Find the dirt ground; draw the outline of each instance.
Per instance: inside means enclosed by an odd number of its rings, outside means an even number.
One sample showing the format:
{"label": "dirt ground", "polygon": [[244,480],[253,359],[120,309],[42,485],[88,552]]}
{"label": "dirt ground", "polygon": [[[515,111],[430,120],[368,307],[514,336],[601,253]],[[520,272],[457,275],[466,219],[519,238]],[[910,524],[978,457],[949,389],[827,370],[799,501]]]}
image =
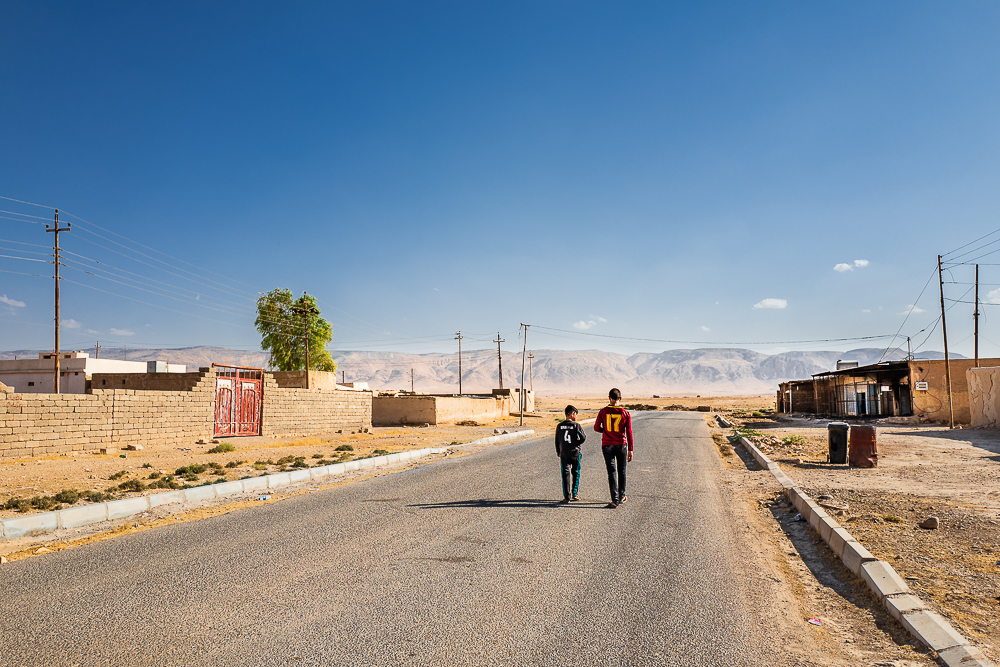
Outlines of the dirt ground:
{"label": "dirt ground", "polygon": [[[91,453],[0,461],[0,518],[18,516],[24,513],[10,507],[16,498],[50,497],[65,489],[111,494],[115,499],[163,492],[165,488],[154,488],[141,491],[119,490],[120,485],[138,482],[147,487],[172,474],[175,483],[195,485],[221,478],[232,480],[274,473],[284,469],[321,465],[371,456],[377,449],[392,453],[414,449],[464,443],[493,434],[496,429],[512,431],[519,428],[519,417],[508,418],[471,425],[445,425],[426,427],[404,427],[372,428],[369,433],[347,430],[318,437],[290,439],[240,438],[222,439],[235,447],[235,451],[215,454],[208,453],[215,443],[199,444],[195,442],[180,446],[151,446],[138,451],[126,451],[110,455]],[[550,414],[525,414],[524,427],[542,433],[554,431],[557,422]],[[206,466],[206,470],[183,479],[175,471],[193,464]],[[337,451],[343,445],[351,446],[352,451]],[[44,511],[33,507],[28,512]],[[58,509],[57,504],[46,509]]]}
{"label": "dirt ground", "polygon": [[[657,409],[694,410],[701,406],[707,406],[710,411],[756,410],[767,409],[773,410],[775,406],[775,396],[688,397],[663,397],[659,398],[623,396],[623,406],[643,406],[630,408],[635,410],[644,409]],[[535,405],[536,411],[562,412],[568,403],[582,410],[595,413],[588,416],[595,416],[596,412],[608,404],[607,397],[557,397],[555,398],[536,398]]]}
{"label": "dirt ground", "polygon": [[723,465],[722,482],[739,500],[732,505],[733,514],[747,521],[746,551],[760,552],[767,567],[760,571],[747,571],[746,578],[759,580],[759,585],[771,587],[777,605],[776,609],[762,609],[760,613],[789,616],[793,634],[776,650],[792,665],[873,665],[887,667],[917,667],[937,664],[932,654],[913,640],[900,624],[894,621],[861,581],[848,571],[807,523],[793,520],[796,513],[769,472],[761,470],[742,448],[734,450],[725,435],[729,431],[715,427],[713,418],[709,422]]}
{"label": "dirt ground", "polygon": [[[729,414],[729,418],[773,460],[813,497],[828,505],[828,511],[876,556],[892,564],[914,591],[950,621],[992,660],[1000,661],[1000,627],[994,622],[1000,615],[1000,433],[987,430],[953,429],[932,425],[903,425],[877,422],[878,468],[856,469],[827,463],[827,420]],[[940,520],[938,529],[922,529],[919,524],[931,516]]]}

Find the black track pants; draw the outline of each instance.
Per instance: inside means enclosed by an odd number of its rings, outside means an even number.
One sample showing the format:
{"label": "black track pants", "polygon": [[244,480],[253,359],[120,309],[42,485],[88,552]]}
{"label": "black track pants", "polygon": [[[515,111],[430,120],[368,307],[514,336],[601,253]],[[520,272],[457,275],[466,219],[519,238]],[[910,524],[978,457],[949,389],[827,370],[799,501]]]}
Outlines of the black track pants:
{"label": "black track pants", "polygon": [[621,498],[625,495],[626,483],[626,469],[627,445],[616,445],[614,446],[603,446],[602,451],[605,461],[607,469],[611,502],[619,503]]}

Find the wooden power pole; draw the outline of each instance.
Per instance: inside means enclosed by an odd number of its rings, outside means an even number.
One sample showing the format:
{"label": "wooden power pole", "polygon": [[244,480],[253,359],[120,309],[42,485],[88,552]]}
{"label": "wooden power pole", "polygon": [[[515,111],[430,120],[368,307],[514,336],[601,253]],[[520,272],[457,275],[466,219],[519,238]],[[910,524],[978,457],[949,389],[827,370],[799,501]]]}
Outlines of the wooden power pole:
{"label": "wooden power pole", "polygon": [[95,345],[95,359],[100,357],[99,356],[99,351],[101,348],[100,344],[99,346],[99,341],[97,341]]}
{"label": "wooden power pole", "polygon": [[54,352],[54,386],[53,393],[60,394],[60,318],[61,314],[60,305],[60,256],[59,233],[63,231],[70,231],[72,225],[68,222],[66,228],[60,228],[58,208],[54,214],[54,224],[50,227],[47,223],[45,231],[54,233],[54,245],[53,249],[54,261],[54,273],[55,289],[54,293],[55,309]]}
{"label": "wooden power pole", "polygon": [[294,312],[303,316],[305,323],[305,390],[310,388],[309,376],[310,362],[309,354],[310,342],[310,321],[309,317],[312,315],[317,315],[321,312],[306,301],[306,295],[305,292],[292,309]]}
{"label": "wooden power pole", "polygon": [[498,331],[497,339],[492,342],[497,343],[498,349],[498,367],[499,385],[499,389],[502,390],[503,389],[502,366],[502,360],[501,349],[500,344],[506,340],[500,338],[500,334]]}
{"label": "wooden power pole", "polygon": [[522,355],[522,364],[520,394],[520,419],[519,423],[523,426],[524,410],[525,405],[524,380],[524,376],[526,356],[526,338],[528,327],[531,325],[521,323],[521,326],[524,327],[524,341]]}
{"label": "wooden power pole", "polygon": [[946,378],[949,407],[949,427],[954,429],[954,413],[949,351],[945,317],[946,313],[943,290],[942,256],[938,255],[939,286],[940,294],[941,318],[944,347]]}
{"label": "wooden power pole", "polygon": [[979,357],[979,315],[980,315],[978,307],[979,301],[978,297],[979,291],[979,265],[975,264],[975,292],[974,321],[974,351],[975,367],[980,368]]}
{"label": "wooden power pole", "polygon": [[458,375],[459,387],[459,395],[462,395],[462,369],[461,346],[461,342],[463,338],[460,331],[456,333],[455,339],[458,340],[458,351],[459,371]]}

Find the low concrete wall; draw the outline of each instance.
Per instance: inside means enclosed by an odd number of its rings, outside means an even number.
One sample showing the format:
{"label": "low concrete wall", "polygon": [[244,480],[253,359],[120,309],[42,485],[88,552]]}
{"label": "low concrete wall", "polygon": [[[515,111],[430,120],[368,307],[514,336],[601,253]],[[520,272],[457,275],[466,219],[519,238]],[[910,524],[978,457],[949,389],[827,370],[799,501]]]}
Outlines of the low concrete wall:
{"label": "low concrete wall", "polygon": [[376,425],[412,425],[452,423],[467,419],[488,421],[506,417],[510,409],[510,400],[505,397],[410,395],[402,396],[375,396],[372,402],[372,423]]}

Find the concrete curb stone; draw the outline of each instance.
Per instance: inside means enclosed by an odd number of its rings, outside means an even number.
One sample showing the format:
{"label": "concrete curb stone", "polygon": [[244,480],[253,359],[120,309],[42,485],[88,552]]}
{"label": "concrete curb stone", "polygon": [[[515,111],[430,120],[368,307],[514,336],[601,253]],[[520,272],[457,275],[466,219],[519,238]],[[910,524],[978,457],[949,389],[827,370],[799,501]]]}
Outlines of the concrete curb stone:
{"label": "concrete curb stone", "polygon": [[964,645],[955,647],[938,652],[939,658],[947,667],[994,667],[994,663],[984,656],[979,649],[971,645],[967,646]]}
{"label": "concrete curb stone", "polygon": [[892,617],[901,622],[903,615],[914,611],[926,609],[926,607],[922,600],[916,596],[911,594],[906,594],[888,597],[885,601],[887,609]]}
{"label": "concrete curb stone", "polygon": [[106,502],[72,508],[61,512],[60,523],[62,528],[74,528],[80,526],[107,520],[108,516],[108,510]]}
{"label": "concrete curb stone", "polygon": [[146,511],[150,508],[150,503],[148,497],[137,497],[107,502],[107,511],[108,519],[112,520],[139,513]]}
{"label": "concrete curb stone", "polygon": [[921,599],[911,593],[906,583],[889,564],[876,558],[831,517],[770,460],[745,438],[741,437],[739,441],[763,469],[768,469],[785,490],[793,505],[819,534],[849,570],[863,579],[885,605],[889,613],[900,622],[908,632],[937,653],[941,662],[948,667],[996,667],[993,663],[938,614],[927,609]]}
{"label": "concrete curb stone", "polygon": [[887,596],[910,593],[908,586],[889,564],[883,561],[873,561],[862,564],[860,576],[868,585],[871,590],[883,601]]}
{"label": "concrete curb stone", "polygon": [[934,612],[926,610],[917,610],[902,616],[902,623],[910,632],[918,637],[931,649],[940,652],[946,649],[970,644],[967,640],[939,615]]}

